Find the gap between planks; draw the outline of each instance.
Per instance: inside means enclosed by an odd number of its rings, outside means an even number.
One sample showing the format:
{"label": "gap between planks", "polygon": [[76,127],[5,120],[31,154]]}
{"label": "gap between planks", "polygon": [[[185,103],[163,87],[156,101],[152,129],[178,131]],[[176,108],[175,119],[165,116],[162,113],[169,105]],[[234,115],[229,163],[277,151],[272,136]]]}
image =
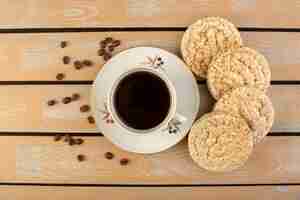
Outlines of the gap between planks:
{"label": "gap between planks", "polygon": [[[76,80],[56,81],[37,81],[29,80],[27,81],[0,81],[0,85],[92,85],[93,83],[93,81]],[[271,85],[300,85],[300,80],[297,81],[293,80],[284,80],[286,81],[280,80],[274,80],[276,81],[271,81]],[[199,85],[203,85],[206,84],[206,81],[204,80],[197,80],[197,84]]]}
{"label": "gap between planks", "polygon": [[[100,132],[77,132],[79,133],[73,132],[68,132],[64,131],[66,132],[0,132],[0,137],[3,136],[25,136],[29,137],[36,136],[44,136],[48,137],[48,136],[63,135],[68,134],[72,136],[91,137],[103,137],[103,134]],[[300,136],[300,132],[269,132],[267,136]]]}
{"label": "gap between planks", "polygon": [[[59,28],[55,27],[49,28],[6,28],[0,29],[0,34],[28,34],[51,33],[83,33],[98,32],[96,33],[103,32],[181,32],[186,30],[188,26],[184,26],[186,27],[101,27],[88,27],[84,28],[80,27],[76,28]],[[242,32],[300,32],[300,27],[298,28],[269,28],[247,27],[237,27],[238,30]]]}

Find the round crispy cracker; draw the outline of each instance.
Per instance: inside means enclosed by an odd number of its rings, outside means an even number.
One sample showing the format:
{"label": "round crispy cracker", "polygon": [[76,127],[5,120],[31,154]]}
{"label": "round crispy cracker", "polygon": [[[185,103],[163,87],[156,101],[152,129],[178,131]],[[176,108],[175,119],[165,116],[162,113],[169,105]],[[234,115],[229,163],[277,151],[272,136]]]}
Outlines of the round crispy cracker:
{"label": "round crispy cracker", "polygon": [[229,114],[239,115],[245,119],[253,133],[254,144],[256,144],[262,140],[266,136],[270,130],[273,124],[274,118],[274,110],[271,102],[268,96],[261,91],[255,88],[246,87],[242,87],[234,90],[233,91],[222,96],[215,105],[214,111],[220,112],[231,113]]}
{"label": "round crispy cracker", "polygon": [[242,44],[242,40],[239,32],[233,24],[227,20],[219,17],[206,17],[189,26],[183,36],[181,43],[181,50],[183,58],[188,66],[189,66],[197,78],[206,78],[207,72],[208,67],[213,58],[219,53],[226,50],[240,47]]}
{"label": "round crispy cracker", "polygon": [[231,171],[240,167],[248,160],[253,148],[253,140],[252,133],[245,120],[243,118],[223,113],[213,112],[205,115],[194,124],[191,130],[188,140],[189,151],[192,158],[198,165],[207,170],[219,172]]}
{"label": "round crispy cracker", "polygon": [[264,92],[270,87],[271,73],[268,62],[264,56],[258,52],[250,48],[246,47],[242,47],[237,49],[228,51],[223,53],[216,57],[209,67],[207,84],[210,92],[215,99],[220,99],[225,93],[229,92],[234,89],[245,86],[257,88]]}

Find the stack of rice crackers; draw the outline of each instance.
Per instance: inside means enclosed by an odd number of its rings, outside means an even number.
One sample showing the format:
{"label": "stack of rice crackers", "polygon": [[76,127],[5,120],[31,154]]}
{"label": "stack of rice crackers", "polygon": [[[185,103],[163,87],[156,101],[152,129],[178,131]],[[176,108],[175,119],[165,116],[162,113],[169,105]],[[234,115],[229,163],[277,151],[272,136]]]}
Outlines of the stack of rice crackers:
{"label": "stack of rice crackers", "polygon": [[189,151],[192,158],[198,165],[207,170],[220,172],[231,171],[240,167],[247,161],[253,149],[267,134],[271,129],[274,119],[274,110],[271,102],[266,93],[270,85],[271,74],[268,62],[264,56],[255,50],[248,47],[244,46],[240,33],[232,23],[225,19],[217,17],[208,17],[199,20],[195,23],[188,27],[182,39],[181,48],[183,58],[194,74],[199,79],[203,78],[207,80],[208,88],[211,94],[217,101],[212,112],[204,115],[193,125],[188,139]]}

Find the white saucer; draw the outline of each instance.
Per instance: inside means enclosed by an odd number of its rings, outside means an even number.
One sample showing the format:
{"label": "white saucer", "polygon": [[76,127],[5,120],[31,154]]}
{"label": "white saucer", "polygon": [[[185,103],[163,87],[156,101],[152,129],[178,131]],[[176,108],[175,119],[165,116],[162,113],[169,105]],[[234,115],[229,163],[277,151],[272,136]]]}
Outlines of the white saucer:
{"label": "white saucer", "polygon": [[[137,47],[122,52],[110,59],[103,67],[97,76],[92,89],[92,97],[91,102],[97,126],[104,136],[109,139],[112,143],[125,150],[138,153],[153,153],[162,151],[176,144],[185,137],[192,125],[195,119],[199,109],[199,92],[197,83],[192,73],[178,57],[162,49],[149,47]],[[172,98],[172,105],[168,115],[164,121],[156,127],[149,130],[141,131],[126,126],[119,118],[115,111],[112,101],[112,94],[121,78],[130,73],[137,71],[147,71],[157,75],[165,81],[169,88]]]}

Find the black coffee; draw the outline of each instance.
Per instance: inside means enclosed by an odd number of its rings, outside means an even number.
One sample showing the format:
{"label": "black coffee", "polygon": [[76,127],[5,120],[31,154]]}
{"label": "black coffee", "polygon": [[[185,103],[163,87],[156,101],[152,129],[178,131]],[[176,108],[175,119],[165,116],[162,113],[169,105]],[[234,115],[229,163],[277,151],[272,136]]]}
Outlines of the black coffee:
{"label": "black coffee", "polygon": [[171,101],[171,97],[169,91],[165,82],[155,74],[148,72],[136,72],[127,76],[121,80],[116,90],[114,98],[114,102],[116,111],[119,117],[126,125],[135,129],[143,130],[152,128],[158,125],[165,119],[168,114],[170,106]]}

